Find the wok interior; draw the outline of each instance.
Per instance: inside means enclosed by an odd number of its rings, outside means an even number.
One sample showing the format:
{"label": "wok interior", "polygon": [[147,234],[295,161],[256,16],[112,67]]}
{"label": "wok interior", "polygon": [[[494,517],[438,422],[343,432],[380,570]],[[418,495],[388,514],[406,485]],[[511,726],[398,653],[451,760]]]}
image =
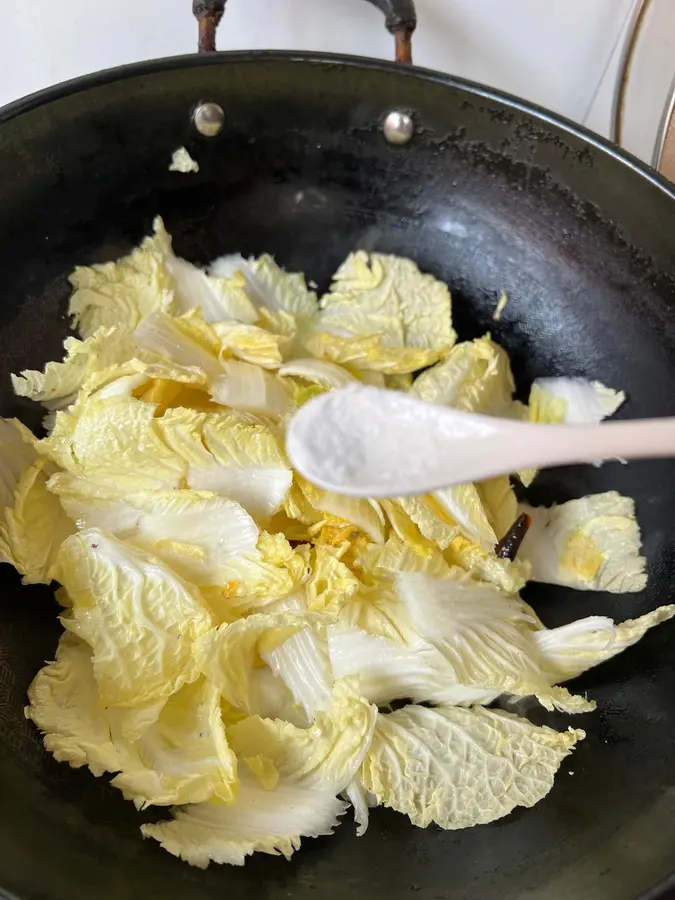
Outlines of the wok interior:
{"label": "wok interior", "polygon": [[[201,264],[225,252],[273,253],[280,263],[326,286],[338,263],[356,247],[406,255],[451,286],[455,325],[462,339],[489,331],[511,354],[520,391],[539,375],[583,375],[628,392],[627,416],[675,415],[675,285],[673,281],[675,204],[666,189],[602,148],[517,106],[437,76],[412,75],[388,66],[236,54],[229,57],[151,64],[39,103],[0,124],[0,285],[0,411],[38,428],[40,409],[12,395],[8,373],[57,359],[66,332],[67,275],[74,265],[116,258],[137,243],[160,212],[180,254]],[[649,634],[639,646],[581,678],[574,687],[597,700],[599,711],[575,721],[589,733],[546,801],[495,824],[455,833],[414,829],[401,815],[375,811],[367,836],[358,840],[348,818],[331,840],[307,841],[292,861],[255,857],[242,870],[213,866],[206,872],[194,871],[140,838],[140,815],[101,779],[57,763],[43,752],[40,737],[22,714],[27,686],[45,659],[52,659],[58,635],[57,608],[47,588],[22,587],[13,569],[0,568],[0,885],[21,897],[60,898],[176,897],[199,900],[226,890],[232,898],[335,897],[408,896],[411,890],[430,898],[635,898],[670,874],[675,861],[675,629],[667,625]],[[635,498],[649,566],[650,584],[643,595],[609,596],[536,586],[525,595],[548,626],[591,614],[628,618],[671,600],[674,580],[675,463],[652,462],[559,470],[542,474],[529,494],[539,504],[614,488]],[[417,134],[407,148],[386,145],[377,126],[384,113],[395,106],[415,110]],[[193,134],[189,110],[202,98],[222,103],[228,119],[223,135],[210,141]],[[168,173],[171,152],[184,143],[201,165],[199,175]],[[536,721],[566,728],[570,718],[530,711]],[[510,297],[499,324],[491,319],[501,290]]]}

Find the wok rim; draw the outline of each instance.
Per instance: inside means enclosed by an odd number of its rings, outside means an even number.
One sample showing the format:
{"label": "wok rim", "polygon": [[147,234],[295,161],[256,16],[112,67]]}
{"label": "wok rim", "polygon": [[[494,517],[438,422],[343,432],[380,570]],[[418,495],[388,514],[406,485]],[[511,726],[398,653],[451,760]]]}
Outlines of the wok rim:
{"label": "wok rim", "polygon": [[[349,67],[365,72],[378,71],[452,88],[483,100],[497,102],[516,112],[526,114],[543,123],[554,127],[620,163],[670,198],[675,201],[675,185],[645,162],[592,130],[544,107],[495,88],[433,69],[417,66],[408,66],[391,61],[354,55],[313,51],[270,50],[243,50],[185,54],[129,63],[78,76],[31,93],[0,107],[0,128],[23,115],[60,100],[116,82],[178,70],[215,66],[266,63],[271,62]],[[671,874],[639,895],[635,900],[675,900],[675,864]],[[0,900],[19,900],[18,896],[10,892],[0,884]]]}
{"label": "wok rim", "polygon": [[485,100],[498,102],[515,111],[527,114],[546,124],[551,125],[580,140],[623,164],[675,201],[675,185],[645,162],[592,130],[544,107],[492,87],[433,69],[416,66],[408,66],[390,61],[355,55],[310,51],[276,50],[238,50],[186,54],[130,63],[79,76],[29,94],[0,107],[0,127],[18,117],[48,104],[110,83],[184,68],[188,69],[233,64],[255,64],[259,62],[280,62],[317,65],[337,65],[366,71],[382,71],[456,89]]}

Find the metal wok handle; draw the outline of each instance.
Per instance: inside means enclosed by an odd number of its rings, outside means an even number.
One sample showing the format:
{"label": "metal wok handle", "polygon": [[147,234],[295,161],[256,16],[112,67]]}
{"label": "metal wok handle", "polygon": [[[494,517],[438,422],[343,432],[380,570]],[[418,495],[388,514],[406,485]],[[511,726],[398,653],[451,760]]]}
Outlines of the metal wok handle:
{"label": "metal wok handle", "polygon": [[[383,12],[387,29],[395,36],[395,57],[397,62],[410,64],[412,60],[412,35],[416,26],[416,14],[413,0],[367,0]],[[216,50],[216,31],[224,13],[226,0],[193,0],[193,12],[199,23],[199,52],[210,52]]]}

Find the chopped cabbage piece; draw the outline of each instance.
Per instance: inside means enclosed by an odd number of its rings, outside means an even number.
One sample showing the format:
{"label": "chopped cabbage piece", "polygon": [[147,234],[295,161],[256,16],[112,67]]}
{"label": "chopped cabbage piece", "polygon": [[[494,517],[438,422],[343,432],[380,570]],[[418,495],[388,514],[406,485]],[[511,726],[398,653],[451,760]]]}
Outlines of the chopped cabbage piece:
{"label": "chopped cabbage piece", "polygon": [[223,362],[223,374],[210,382],[211,396],[217,403],[237,409],[266,416],[280,418],[289,410],[291,398],[282,381],[275,375],[270,373],[263,368],[246,362],[232,360]]}
{"label": "chopped cabbage piece", "polygon": [[306,345],[312,354],[331,363],[362,370],[389,374],[414,372],[435,363],[441,354],[435,350],[424,348],[386,346],[379,335],[351,338],[319,331],[307,338]]}
{"label": "chopped cabbage piece", "polygon": [[486,516],[497,538],[501,540],[515,522],[519,515],[517,499],[508,476],[499,476],[477,484],[476,487]]}
{"label": "chopped cabbage piece", "polygon": [[12,375],[12,384],[16,394],[40,402],[49,410],[63,409],[75,401],[79,391],[92,376],[112,366],[126,362],[137,356],[142,357],[142,351],[137,348],[124,330],[114,327],[101,327],[83,342],[71,336],[64,341],[66,356],[62,362],[48,362],[43,372],[25,369],[19,376]]}
{"label": "chopped cabbage piece", "polygon": [[129,745],[121,770],[112,781],[113,786],[122,790],[126,799],[132,800],[138,808],[154,805],[197,803],[215,798],[224,803],[234,802],[238,786],[236,757],[228,743],[221,712],[220,694],[216,686],[203,679],[184,686],[168,699],[157,719],[135,743]]}
{"label": "chopped cabbage piece", "polygon": [[384,636],[372,634],[360,628],[331,625],[327,629],[331,665],[336,679],[358,675],[361,692],[368,700],[381,706],[406,698],[421,702],[459,704],[491,702],[500,692],[458,683],[456,673],[449,661],[431,644],[420,638],[401,643]]}
{"label": "chopped cabbage piece", "polygon": [[445,359],[416,378],[409,393],[428,402],[449,406],[467,412],[504,416],[514,415],[517,408],[512,399],[514,383],[508,358],[504,350],[494,343],[488,335],[477,340],[457,344],[450,352]]}
{"label": "chopped cabbage piece", "polygon": [[169,166],[169,171],[187,174],[194,173],[198,173],[200,168],[198,163],[192,158],[188,150],[183,145],[173,152],[171,162]]}
{"label": "chopped cabbage piece", "polygon": [[531,388],[528,411],[530,421],[555,424],[562,423],[574,425],[587,424],[596,424],[615,413],[625,401],[625,394],[621,391],[615,391],[596,381],[592,382],[582,378],[557,377],[536,379]]}
{"label": "chopped cabbage piece", "polygon": [[417,527],[422,536],[428,540],[435,543],[442,549],[446,549],[458,535],[461,529],[457,523],[451,519],[444,507],[434,495],[399,497],[397,503]]}
{"label": "chopped cabbage piece", "polygon": [[284,342],[283,335],[273,334],[261,327],[234,322],[227,321],[214,323],[212,327],[221,344],[221,355],[228,353],[243,361],[269,369],[277,369],[283,364],[282,349]]}
{"label": "chopped cabbage piece", "polygon": [[569,680],[620,653],[640,640],[648,630],[675,617],[675,604],[659,608],[636,619],[617,624],[607,617],[593,616],[553,629],[541,629],[534,634],[533,638],[549,670],[556,681]]}
{"label": "chopped cabbage piece", "polygon": [[147,354],[153,354],[160,361],[171,363],[184,368],[200,370],[209,378],[218,378],[223,372],[219,359],[221,346],[216,334],[201,317],[189,314],[183,317],[177,318],[160,311],[148,316],[132,333],[131,337],[136,346]]}
{"label": "chopped cabbage piece", "polygon": [[290,857],[300,846],[301,838],[332,834],[348,805],[335,797],[334,793],[279,783],[274,790],[266,790],[252,777],[242,778],[236,802],[228,807],[215,802],[203,803],[176,808],[173,821],[141,826],[143,835],[157,840],[165,850],[195,866],[205,869],[211,862],[244,865],[247,856],[257,852]]}
{"label": "chopped cabbage piece", "polygon": [[155,558],[95,529],[88,529],[68,538],[60,548],[55,574],[65,589],[72,604],[63,620],[65,626],[93,648],[93,666],[101,700],[106,706],[141,707],[158,703],[163,705],[174,692],[199,677],[199,669],[194,657],[194,642],[212,629],[212,621],[196,590],[182,581],[164,564]]}
{"label": "chopped cabbage piece", "polygon": [[635,516],[635,502],[614,491],[570,501],[549,509],[522,507],[532,518],[532,524],[521,546],[520,556],[530,564],[532,580],[562,585],[582,590],[596,590],[621,593],[642,591],[646,585],[646,560],[640,553],[641,541],[639,528]]}
{"label": "chopped cabbage piece", "polygon": [[171,243],[160,219],[156,221],[154,237],[149,237],[127,256],[117,261],[86,267],[77,267],[69,278],[74,290],[69,306],[69,312],[83,339],[91,338],[100,327],[119,327],[130,332],[152,313],[169,309],[173,298],[173,279],[165,264],[165,259],[171,252]]}
{"label": "chopped cabbage piece", "polygon": [[472,484],[454,486],[433,492],[433,497],[449,518],[456,523],[464,536],[488,550],[492,549],[497,540],[495,532],[484,509],[479,490]]}
{"label": "chopped cabbage piece", "polygon": [[437,359],[455,343],[456,335],[451,325],[451,297],[446,285],[427,274],[422,274],[412,261],[389,255],[359,251],[350,255],[336,272],[330,292],[322,298],[320,322],[316,329],[344,337],[362,337],[379,336],[383,347],[416,348],[436,352]]}
{"label": "chopped cabbage piece", "polygon": [[[527,412],[530,421],[548,424],[568,424],[573,425],[596,424],[615,413],[625,400],[625,394],[621,391],[614,391],[597,381],[593,382],[582,378],[557,377],[536,379],[532,385]],[[530,485],[537,473],[536,469],[528,469],[518,473],[520,479],[525,486]]]}
{"label": "chopped cabbage piece", "polygon": [[318,488],[302,479],[298,478],[297,482],[307,501],[313,509],[350,525],[354,526],[367,534],[370,540],[380,544],[384,541],[385,527],[385,518],[381,506],[375,500],[363,500],[340,495]]}
{"label": "chopped cabbage piece", "polygon": [[67,632],[61,637],[56,653],[56,660],[47,664],[39,671],[28,690],[29,705],[26,709],[26,717],[32,720],[43,733],[45,747],[59,762],[67,762],[76,769],[87,764],[95,776],[99,776],[106,772],[117,772],[123,767],[124,755],[112,741],[109,718],[100,701],[97,684],[94,678],[91,647],[73,634]]}
{"label": "chopped cabbage piece", "polygon": [[[331,691],[333,683],[333,678],[326,644],[322,637],[309,628],[304,628],[289,637],[278,647],[261,655],[272,671],[288,688],[297,704],[303,708],[309,722],[313,721],[317,712],[329,710],[332,703]],[[301,609],[305,606],[296,600],[293,608]]]}
{"label": "chopped cabbage piece", "polygon": [[548,709],[557,708],[571,713],[589,711],[596,707],[593,703],[571,695],[563,688],[554,687],[537,653],[531,634],[539,625],[519,598],[506,596],[495,588],[454,578],[434,579],[415,573],[402,573],[397,576],[397,592],[404,605],[414,631],[441,653],[450,666],[457,684],[473,688],[480,688],[483,695],[507,693],[522,696],[534,695]]}
{"label": "chopped cabbage piece", "polygon": [[81,528],[98,528],[122,539],[131,541],[162,559],[186,580],[200,586],[225,584],[240,577],[245,569],[245,561],[263,561],[258,546],[259,530],[254,521],[240,505],[211,492],[177,491],[148,491],[121,496],[117,491],[62,473],[53,476],[48,485],[51,492],[58,495],[67,514]]}
{"label": "chopped cabbage piece", "polygon": [[255,694],[251,685],[251,676],[255,667],[261,664],[265,656],[279,647],[290,637],[305,628],[322,627],[321,618],[314,613],[287,612],[283,613],[257,613],[221,626],[204,634],[193,646],[194,663],[207,678],[218,686],[224,699],[233,706],[251,715],[259,713],[255,705]]}
{"label": "chopped cabbage piece", "polygon": [[356,380],[348,370],[336,364],[322,360],[312,359],[296,359],[282,365],[280,369],[280,375],[293,376],[327,387],[338,389],[348,386]]}
{"label": "chopped cabbage piece", "polygon": [[330,710],[317,712],[314,722],[309,728],[300,728],[287,722],[250,716],[229,728],[228,733],[231,744],[238,756],[246,758],[262,756],[273,764],[283,782],[313,788],[318,791],[331,791],[335,794],[342,792],[354,778],[370,746],[377,710],[361,696],[352,678],[335,683]]}
{"label": "chopped cabbage piece", "polygon": [[518,806],[532,807],[550,791],[556,771],[586,733],[573,729],[560,733],[548,727],[538,727],[525,720],[502,711],[448,707],[429,709],[418,706],[408,706],[395,712],[378,716],[372,744],[361,770],[364,785],[381,803],[407,815],[416,826],[425,827],[433,822],[445,829],[458,829],[491,822],[506,815]]}
{"label": "chopped cabbage piece", "polygon": [[38,458],[35,448],[36,441],[31,432],[15,419],[0,419],[0,561],[10,563],[23,575],[24,584],[50,583],[59,547],[73,530],[72,524],[65,515],[57,500],[47,489],[47,464]]}
{"label": "chopped cabbage piece", "polygon": [[86,400],[80,409],[59,412],[52,435],[37,443],[37,449],[71,474],[103,485],[130,492],[148,490],[171,490],[186,485],[197,491],[208,490],[240,503],[254,518],[264,520],[279,509],[291,485],[292,474],[276,436],[267,426],[233,412],[202,413],[183,408],[170,409],[160,417],[155,417],[156,405],[125,396],[115,396],[110,398]]}

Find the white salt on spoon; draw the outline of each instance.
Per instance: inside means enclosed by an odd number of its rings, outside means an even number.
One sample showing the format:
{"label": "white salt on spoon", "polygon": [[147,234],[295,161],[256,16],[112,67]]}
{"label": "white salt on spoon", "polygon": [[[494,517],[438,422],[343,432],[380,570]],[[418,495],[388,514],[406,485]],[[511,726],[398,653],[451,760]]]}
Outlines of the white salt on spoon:
{"label": "white salt on spoon", "polygon": [[451,485],[473,482],[525,469],[609,459],[662,458],[675,456],[675,418],[616,422],[585,426],[543,425],[466,413],[428,403],[397,391],[355,385],[319,396],[304,405],[292,419],[287,434],[287,449],[293,467],[311,482],[333,492],[359,497],[387,497],[425,493]]}

